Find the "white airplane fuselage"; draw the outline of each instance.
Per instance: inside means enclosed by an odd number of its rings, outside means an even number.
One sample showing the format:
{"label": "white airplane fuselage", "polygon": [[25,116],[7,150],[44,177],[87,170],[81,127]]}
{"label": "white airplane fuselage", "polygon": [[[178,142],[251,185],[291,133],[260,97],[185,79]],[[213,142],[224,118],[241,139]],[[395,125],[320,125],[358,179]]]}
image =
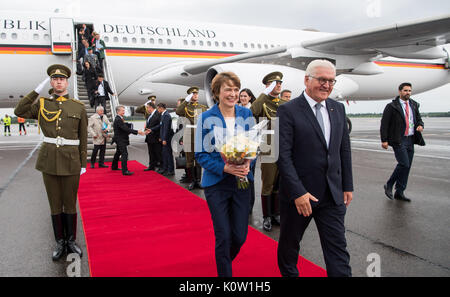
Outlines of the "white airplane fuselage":
{"label": "white airplane fuselage", "polygon": [[[157,95],[157,101],[173,106],[178,98],[185,98],[188,86],[195,85],[205,88],[205,73],[172,80],[168,82],[158,76],[165,70],[197,61],[213,60],[245,53],[275,48],[281,45],[298,44],[302,41],[327,36],[333,33],[327,33],[285,29],[164,20],[113,18],[109,19],[84,17],[73,19],[73,25],[85,23],[94,27],[106,44],[106,57],[114,78],[116,92],[119,96],[120,103],[126,105],[140,105],[146,102],[149,95]],[[51,27],[50,19],[58,16],[12,12],[0,12],[0,107],[14,107],[20,99],[46,78],[46,70],[49,65],[57,63],[73,67],[72,55],[58,55],[56,47],[52,49],[52,41],[59,28]],[[404,60],[390,57],[386,57],[375,62],[382,70],[381,74],[368,75],[340,74],[335,89],[335,97],[341,100],[376,100],[392,98],[397,94],[397,87],[402,81],[412,82],[415,94],[422,92],[450,83],[450,77],[446,59],[426,60]],[[271,71],[280,71],[284,73],[283,88],[293,90],[293,97],[298,96],[304,88],[303,79],[305,71],[292,67],[288,64],[278,65],[268,63],[254,68],[241,65],[237,74],[243,79],[241,88],[250,88],[257,96],[265,87],[261,81],[263,76]],[[206,103],[205,91],[200,91],[200,101]],[[69,34],[61,30],[60,35]],[[72,34],[76,33],[72,25]],[[449,52],[450,47],[445,45]]]}

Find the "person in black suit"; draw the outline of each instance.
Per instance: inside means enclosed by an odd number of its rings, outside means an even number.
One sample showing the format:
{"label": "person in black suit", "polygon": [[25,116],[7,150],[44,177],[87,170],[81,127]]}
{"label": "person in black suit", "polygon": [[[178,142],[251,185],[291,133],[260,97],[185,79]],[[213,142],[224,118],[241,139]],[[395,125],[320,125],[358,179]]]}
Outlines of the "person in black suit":
{"label": "person in black suit", "polygon": [[299,276],[297,266],[299,245],[304,233],[312,218],[314,218],[320,238],[328,276],[351,276],[350,258],[346,244],[344,220],[346,210],[353,198],[353,186],[350,142],[344,105],[328,98],[335,83],[336,71],[333,64],[325,60],[314,60],[307,67],[304,81],[306,88],[302,95],[280,106],[277,113],[279,120],[279,153],[278,164],[280,172],[280,200],[281,222],[278,250],[278,265],[282,276]]}
{"label": "person in black suit", "polygon": [[149,167],[143,170],[146,171],[155,170],[158,163],[160,163],[162,158],[162,152],[161,143],[159,142],[160,134],[160,128],[161,116],[157,110],[155,104],[149,100],[145,105],[145,107],[149,115],[146,122],[145,130],[149,132],[145,139],[146,144],[147,142],[149,157]]}
{"label": "person in black suit", "polygon": [[119,157],[121,157],[122,173],[124,175],[132,175],[133,172],[128,171],[127,165],[128,155],[127,147],[129,144],[129,134],[142,135],[146,135],[145,132],[132,129],[131,124],[125,122],[123,118],[125,111],[125,107],[120,105],[116,107],[116,116],[113,125],[114,131],[114,135],[112,143],[116,142],[116,152],[113,158],[111,169],[114,170],[119,170],[118,165]]}
{"label": "person in black suit", "polygon": [[160,133],[160,137],[162,142],[162,170],[159,172],[165,176],[174,176],[174,163],[171,144],[174,133],[172,127],[172,119],[170,115],[166,109],[166,105],[164,103],[160,103],[156,106],[158,106],[158,111],[161,115]]}
{"label": "person in black suit", "polygon": [[98,74],[98,79],[96,83],[94,92],[95,98],[95,108],[100,105],[102,105],[106,114],[107,113],[106,106],[106,100],[110,100],[109,94],[114,95],[116,94],[111,90],[111,89],[108,82],[104,80],[104,76],[102,73]]}
{"label": "person in black suit", "polygon": [[[410,202],[411,200],[404,195],[413,158],[414,152],[414,144],[425,145],[421,132],[423,131],[424,125],[419,110],[419,104],[410,98],[413,86],[409,83],[402,83],[399,87],[399,95],[390,103],[385,107],[381,121],[380,132],[382,147],[387,150],[389,145],[393,147],[396,159],[398,163],[390,178],[384,186],[385,194],[391,200],[395,199]],[[396,189],[395,196],[391,195],[394,184]]]}

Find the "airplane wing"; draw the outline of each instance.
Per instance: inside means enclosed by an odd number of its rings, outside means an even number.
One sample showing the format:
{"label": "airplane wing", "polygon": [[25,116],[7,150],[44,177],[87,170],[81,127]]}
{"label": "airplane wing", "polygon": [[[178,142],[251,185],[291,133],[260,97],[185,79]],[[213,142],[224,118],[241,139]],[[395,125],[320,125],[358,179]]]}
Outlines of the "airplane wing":
{"label": "airplane wing", "polygon": [[415,45],[428,46],[432,47],[445,44],[450,42],[450,14],[442,16],[400,23],[370,30],[365,30],[357,32],[340,34],[329,37],[313,40],[305,41],[300,44],[307,49],[324,53],[340,55],[358,55],[375,54],[382,50],[378,49],[397,48]]}
{"label": "airplane wing", "polygon": [[298,45],[289,47],[283,46],[267,50],[246,53],[213,61],[199,62],[195,62],[184,67],[185,71],[190,74],[198,74],[204,72],[210,67],[220,64],[243,61],[261,63],[259,62],[269,63],[281,59],[291,58],[291,66],[295,67],[295,63],[292,59],[298,58],[305,54],[304,50],[309,50],[306,54],[311,56],[311,52],[315,52],[317,56],[327,57],[327,54],[332,59],[339,55],[362,56],[376,56],[381,53],[390,56],[401,58],[434,59],[445,57],[445,52],[435,46],[450,43],[450,14],[441,16],[428,18],[412,21],[366,30],[348,33],[337,34],[322,38],[304,41]]}

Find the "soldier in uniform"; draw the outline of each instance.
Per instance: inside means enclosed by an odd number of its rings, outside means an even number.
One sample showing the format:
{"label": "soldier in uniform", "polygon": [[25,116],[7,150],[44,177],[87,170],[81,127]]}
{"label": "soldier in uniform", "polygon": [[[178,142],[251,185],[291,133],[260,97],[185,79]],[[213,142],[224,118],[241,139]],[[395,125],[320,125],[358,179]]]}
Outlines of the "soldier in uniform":
{"label": "soldier in uniform", "polygon": [[156,105],[156,96],[152,95],[148,97],[148,101],[144,104],[136,108],[135,111],[137,113],[144,114],[145,119],[148,120],[148,118],[150,115],[146,107],[147,103],[151,102]]}
{"label": "soldier in uniform", "polygon": [[[42,172],[44,182],[50,206],[52,223],[57,246],[52,255],[52,259],[56,261],[62,257],[67,248],[67,253],[76,253],[82,257],[82,251],[75,242],[76,238],[77,216],[76,204],[80,175],[86,172],[87,154],[87,125],[88,121],[85,106],[81,101],[70,98],[67,90],[71,73],[70,69],[63,65],[56,64],[49,66],[46,73],[50,76],[33,91],[20,100],[14,111],[16,115],[28,119],[38,119],[38,127],[44,135],[43,143],[40,149],[36,165],[36,169]],[[53,93],[49,98],[41,97],[36,101],[39,95],[49,80],[53,88]]]}
{"label": "soldier in uniform", "polygon": [[[261,200],[264,220],[263,225],[264,230],[271,231],[272,227],[272,223],[278,225],[280,224],[279,209],[278,186],[278,178],[279,174],[277,164],[275,163],[261,163],[261,177],[262,181]],[[279,98],[283,75],[281,72],[273,72],[268,74],[264,77],[262,82],[266,87],[265,91],[253,102],[250,108],[257,120],[261,117],[271,120],[276,117],[277,110],[280,105],[289,101],[287,101]],[[269,146],[272,140],[268,136],[267,143]]]}
{"label": "soldier in uniform", "polygon": [[188,96],[181,103],[176,110],[176,114],[181,117],[184,117],[188,119],[188,125],[184,127],[183,139],[183,143],[186,159],[186,167],[187,179],[190,183],[188,187],[189,191],[195,188],[201,188],[200,181],[202,167],[195,161],[194,152],[194,146],[195,128],[192,126],[196,124],[198,115],[207,110],[207,106],[198,103],[198,99],[199,87],[193,86],[188,89],[187,92]]}

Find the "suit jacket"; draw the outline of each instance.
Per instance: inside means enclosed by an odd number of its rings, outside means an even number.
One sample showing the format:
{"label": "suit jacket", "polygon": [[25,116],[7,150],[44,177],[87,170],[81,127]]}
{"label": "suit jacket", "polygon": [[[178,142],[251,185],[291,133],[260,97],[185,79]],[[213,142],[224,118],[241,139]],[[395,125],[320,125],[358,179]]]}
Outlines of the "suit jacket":
{"label": "suit jacket", "polygon": [[[105,95],[106,99],[106,100],[110,100],[109,94],[114,94],[114,93],[111,89],[108,82],[105,80],[103,80],[104,90]],[[98,91],[98,87],[100,86],[100,83],[97,79],[95,86],[95,91]],[[98,92],[97,94],[96,92],[96,96],[99,96]]]}
{"label": "suit jacket", "polygon": [[[400,98],[397,96],[394,100],[385,107],[381,121],[380,130],[380,136],[382,142],[388,142],[389,146],[397,145],[401,145],[401,137],[403,136],[406,129],[406,121],[403,109],[400,102]],[[424,126],[419,110],[419,104],[415,101],[409,98],[409,104],[411,108],[414,121],[414,143],[422,146],[426,144],[425,143],[422,134],[416,130],[418,126]]]}
{"label": "suit jacket", "polygon": [[162,141],[165,141],[170,145],[171,140],[174,134],[172,127],[172,119],[168,111],[167,111],[161,116],[160,129],[160,137]]}
{"label": "suit jacket", "polygon": [[113,142],[117,143],[117,145],[129,145],[129,134],[133,134],[137,135],[138,131],[131,128],[131,124],[126,123],[118,114],[115,119],[113,124],[114,132]]}
{"label": "suit jacket", "polygon": [[[317,198],[320,202],[327,194],[328,187],[332,196],[337,205],[343,204],[343,191],[353,191],[351,155],[350,142],[344,105],[328,98],[326,104],[330,120],[331,132],[329,144],[327,149],[326,141],[315,115],[303,94],[302,95],[278,107],[279,128],[280,134],[278,163],[280,174],[280,199],[287,201],[292,201],[308,192]],[[310,201],[313,208],[318,203]]]}
{"label": "suit jacket", "polygon": [[160,136],[161,120],[161,116],[157,110],[156,109],[153,115],[149,120],[147,117],[145,128],[150,129],[151,129],[151,133],[147,135],[146,134],[145,142],[150,143],[158,143],[159,141]]}

